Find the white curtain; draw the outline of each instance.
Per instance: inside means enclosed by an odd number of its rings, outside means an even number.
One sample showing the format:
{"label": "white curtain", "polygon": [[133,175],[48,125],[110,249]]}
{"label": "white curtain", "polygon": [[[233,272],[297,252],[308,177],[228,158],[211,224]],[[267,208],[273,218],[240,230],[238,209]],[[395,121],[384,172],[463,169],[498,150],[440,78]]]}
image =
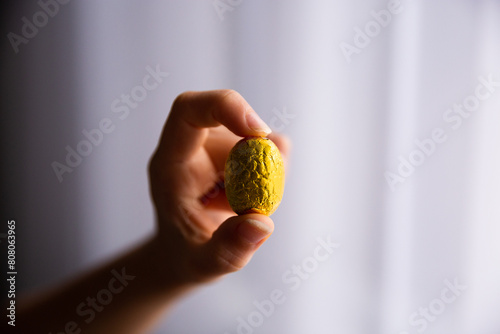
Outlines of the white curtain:
{"label": "white curtain", "polygon": [[[39,254],[26,257],[25,289],[65,278],[129,247],[153,231],[154,221],[148,190],[146,167],[173,99],[182,91],[227,88],[237,89],[267,122],[291,137],[293,144],[284,200],[274,216],[276,231],[245,269],[194,293],[177,306],[154,333],[388,333],[491,334],[500,332],[500,224],[500,1],[441,0],[437,1],[224,1],[104,1],[90,0],[65,4],[43,29],[9,61],[24,72],[18,84],[25,97],[11,103],[23,111],[21,116],[24,153],[12,153],[25,166],[17,214],[24,227],[27,252]],[[96,128],[107,117],[115,127],[71,173],[65,173],[60,184],[50,163],[65,160],[66,144],[75,149],[85,130]],[[131,94],[149,71],[158,69],[170,73],[127,114],[113,112],[112,104],[124,94]],[[11,24],[13,30],[21,26],[20,18],[39,10],[35,2],[17,10]],[[316,249],[330,238],[338,247],[324,248],[319,258]],[[265,301],[282,292],[282,297],[270,307]]]}

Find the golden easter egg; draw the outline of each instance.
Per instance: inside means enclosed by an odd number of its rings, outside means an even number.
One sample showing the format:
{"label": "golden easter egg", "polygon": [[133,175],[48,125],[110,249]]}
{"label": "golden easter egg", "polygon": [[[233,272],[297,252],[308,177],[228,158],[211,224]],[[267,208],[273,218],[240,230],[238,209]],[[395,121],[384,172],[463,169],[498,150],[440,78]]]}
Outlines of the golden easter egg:
{"label": "golden easter egg", "polygon": [[238,214],[255,213],[270,215],[276,210],[280,203],[283,195],[285,178],[284,165],[280,152],[276,145],[268,138],[256,137],[248,137],[237,142],[230,152],[225,165],[224,179],[226,196],[232,209]]}

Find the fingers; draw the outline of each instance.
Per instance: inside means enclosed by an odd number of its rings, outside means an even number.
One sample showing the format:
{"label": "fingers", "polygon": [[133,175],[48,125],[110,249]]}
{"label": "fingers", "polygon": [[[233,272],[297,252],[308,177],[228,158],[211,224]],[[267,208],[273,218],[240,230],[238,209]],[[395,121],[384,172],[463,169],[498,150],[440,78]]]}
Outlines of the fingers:
{"label": "fingers", "polygon": [[[216,128],[210,129],[209,135],[205,144],[205,148],[211,159],[216,170],[219,171],[223,171],[228,156],[230,151],[237,141],[242,139],[222,127]],[[281,134],[272,133],[266,136],[273,141],[279,149],[285,161],[290,151],[290,140],[285,136]]]}
{"label": "fingers", "polygon": [[158,152],[166,157],[171,161],[184,161],[188,159],[202,147],[208,135],[208,128],[223,125],[238,136],[264,136],[271,132],[269,128],[259,117],[241,95],[232,90],[215,90],[203,92],[186,92],[178,96],[174,102],[160,140]]}
{"label": "fingers", "polygon": [[269,135],[268,134],[268,138],[272,140],[276,145],[280,151],[283,161],[284,161],[285,169],[287,169],[291,148],[291,142],[289,138],[282,134],[277,134],[273,133]]}
{"label": "fingers", "polygon": [[[208,209],[220,209],[232,212],[224,192],[224,184],[223,180],[224,176],[224,167],[229,154],[229,152],[236,142],[242,138],[237,136],[236,136],[224,127],[220,127],[210,129],[208,138],[204,145],[205,149],[210,157],[213,165],[217,173],[217,179],[212,187],[208,188],[206,192],[199,198],[207,210]],[[286,168],[290,147],[290,141],[286,136],[274,133],[267,136],[269,138],[277,145],[280,151]]]}
{"label": "fingers", "polygon": [[270,236],[273,231],[274,227],[273,221],[268,216],[257,214],[249,214],[232,217],[225,221],[214,233],[211,239],[197,250],[194,263],[196,268],[197,276],[200,280],[207,280],[221,275],[239,270],[247,264],[255,252],[266,239]]}
{"label": "fingers", "polygon": [[220,171],[224,171],[225,163],[230,151],[237,141],[241,140],[241,137],[237,136],[224,127],[219,127],[210,129],[208,138],[204,146],[213,163],[215,170]]}
{"label": "fingers", "polygon": [[281,154],[287,157],[290,152],[291,147],[291,143],[290,139],[286,136],[282,134],[270,133],[267,137],[273,141],[279,149]]}

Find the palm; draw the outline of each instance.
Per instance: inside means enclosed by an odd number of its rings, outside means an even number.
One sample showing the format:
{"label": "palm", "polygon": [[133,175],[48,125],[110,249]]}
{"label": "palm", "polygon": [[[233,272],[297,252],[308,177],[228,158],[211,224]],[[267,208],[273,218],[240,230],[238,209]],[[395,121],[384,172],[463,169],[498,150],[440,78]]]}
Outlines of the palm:
{"label": "palm", "polygon": [[235,215],[229,205],[225,196],[223,181],[223,174],[225,161],[230,149],[240,138],[222,126],[216,128],[206,129],[207,137],[203,145],[186,161],[170,163],[168,175],[173,175],[163,187],[168,190],[163,198],[163,207],[170,207],[173,199],[178,199],[177,206],[179,216],[179,223],[184,235],[203,240],[208,239],[219,226],[223,222],[231,216]]}

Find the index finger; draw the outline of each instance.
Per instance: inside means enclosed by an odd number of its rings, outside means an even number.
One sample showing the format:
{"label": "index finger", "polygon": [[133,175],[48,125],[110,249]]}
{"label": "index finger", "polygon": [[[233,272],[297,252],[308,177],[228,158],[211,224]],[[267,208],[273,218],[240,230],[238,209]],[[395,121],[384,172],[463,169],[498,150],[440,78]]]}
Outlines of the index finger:
{"label": "index finger", "polygon": [[271,129],[265,124],[240,94],[232,90],[215,90],[202,92],[186,92],[178,96],[174,102],[169,116],[163,130],[157,151],[172,161],[182,162],[188,159],[202,147],[208,135],[208,128],[223,125],[238,136],[264,136],[270,133]]}

